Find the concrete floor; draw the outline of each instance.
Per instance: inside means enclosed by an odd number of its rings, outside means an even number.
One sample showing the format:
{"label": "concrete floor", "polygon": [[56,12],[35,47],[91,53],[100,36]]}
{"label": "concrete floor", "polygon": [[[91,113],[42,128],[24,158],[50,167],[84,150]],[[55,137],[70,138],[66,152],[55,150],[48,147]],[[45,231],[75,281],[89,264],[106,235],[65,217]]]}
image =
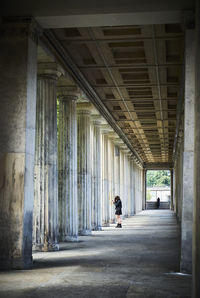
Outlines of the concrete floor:
{"label": "concrete floor", "polygon": [[34,262],[34,267],[32,270],[16,271],[6,271],[0,273],[0,297],[11,298],[9,297],[22,298],[44,297],[53,298],[66,297],[103,298],[110,297],[117,298],[121,298],[125,297],[130,298],[189,298],[191,290],[191,276],[175,274],[179,271],[180,245],[180,233],[174,213],[168,210],[151,210],[142,212],[136,216],[123,220],[123,229],[115,229],[113,224],[110,228],[104,228],[103,231],[93,232],[93,236],[82,236],[79,243],[61,243],[59,252],[37,253],[33,254]]}

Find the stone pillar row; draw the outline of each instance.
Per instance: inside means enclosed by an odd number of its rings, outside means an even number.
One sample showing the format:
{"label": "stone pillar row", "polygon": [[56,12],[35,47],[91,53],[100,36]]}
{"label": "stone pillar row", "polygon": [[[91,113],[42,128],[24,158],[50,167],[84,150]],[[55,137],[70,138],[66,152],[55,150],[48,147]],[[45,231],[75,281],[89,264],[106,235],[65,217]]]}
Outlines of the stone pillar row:
{"label": "stone pillar row", "polygon": [[[87,103],[77,103],[78,94],[76,88],[66,88],[60,85],[59,77],[64,74],[63,69],[55,63],[39,63],[37,72],[37,47],[38,35],[42,30],[32,18],[21,18],[2,20],[0,39],[1,48],[0,59],[1,76],[0,81],[1,98],[0,137],[0,207],[0,268],[29,268],[32,263],[32,249],[43,251],[59,250],[58,241],[77,241],[78,234],[85,235],[91,234],[91,230],[100,230],[103,224],[108,225],[114,221],[114,207],[112,203],[114,196],[120,194],[127,214],[130,214],[130,189],[125,196],[123,184],[125,175],[129,177],[128,161],[121,160],[121,149],[118,150],[109,134],[103,132],[102,124],[91,118],[91,105]],[[57,99],[59,103],[59,119],[57,119]],[[126,188],[131,185],[128,178]],[[59,131],[57,131],[57,121],[59,121]],[[122,173],[119,172],[123,164]]]}

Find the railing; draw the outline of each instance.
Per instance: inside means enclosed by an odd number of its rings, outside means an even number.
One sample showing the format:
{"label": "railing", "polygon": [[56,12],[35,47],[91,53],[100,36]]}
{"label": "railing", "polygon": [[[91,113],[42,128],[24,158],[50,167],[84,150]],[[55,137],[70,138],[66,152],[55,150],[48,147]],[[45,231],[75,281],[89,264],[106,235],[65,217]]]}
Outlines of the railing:
{"label": "railing", "polygon": [[[155,201],[147,201],[146,204],[146,208],[147,210],[152,209],[158,209],[157,206],[157,202]],[[160,206],[159,209],[170,209],[170,203],[168,202],[160,202]]]}

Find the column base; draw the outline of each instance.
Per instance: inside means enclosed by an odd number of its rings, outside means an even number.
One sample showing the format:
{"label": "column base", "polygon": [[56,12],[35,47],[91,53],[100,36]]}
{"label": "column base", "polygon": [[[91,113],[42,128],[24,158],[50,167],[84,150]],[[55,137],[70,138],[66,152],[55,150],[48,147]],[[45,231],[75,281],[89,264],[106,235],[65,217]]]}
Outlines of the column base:
{"label": "column base", "polygon": [[110,227],[110,223],[108,222],[104,222],[103,224],[102,222],[102,227]]}
{"label": "column base", "polygon": [[59,244],[57,243],[53,243],[49,244],[37,245],[38,244],[33,245],[33,251],[47,252],[54,251],[59,251]]}
{"label": "column base", "polygon": [[98,227],[95,227],[91,230],[96,231],[101,231],[102,229],[102,227],[100,226],[96,226]]}
{"label": "column base", "polygon": [[134,216],[134,213],[131,213],[127,216],[130,217]]}
{"label": "column base", "polygon": [[116,222],[116,220],[114,219],[112,219],[110,220],[109,221],[110,224],[115,224]]}
{"label": "column base", "polygon": [[66,236],[64,240],[62,241],[67,242],[79,242],[78,236]]}
{"label": "column base", "polygon": [[92,232],[91,230],[81,230],[83,231],[79,231],[79,235],[84,236],[89,236],[93,233]]}
{"label": "column base", "polygon": [[0,268],[1,270],[18,269],[22,270],[23,269],[28,269],[32,268],[33,260],[32,261],[32,256],[24,258],[20,257],[16,258],[12,258],[0,259]]}
{"label": "column base", "polygon": [[183,273],[188,274],[192,274],[192,262],[190,261],[186,262],[188,261],[181,261],[180,268],[180,272]]}

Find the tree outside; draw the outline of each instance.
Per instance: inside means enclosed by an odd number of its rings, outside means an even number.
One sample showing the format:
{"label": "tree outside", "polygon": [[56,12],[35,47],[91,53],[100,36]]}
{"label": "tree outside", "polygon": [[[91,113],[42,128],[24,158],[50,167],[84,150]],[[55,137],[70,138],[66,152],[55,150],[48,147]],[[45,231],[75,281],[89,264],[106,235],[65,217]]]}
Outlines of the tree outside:
{"label": "tree outside", "polygon": [[147,187],[162,186],[166,186],[170,187],[171,179],[170,171],[166,170],[150,170],[148,171],[147,172]]}
{"label": "tree outside", "polygon": [[146,200],[149,201],[156,201],[158,196],[159,196],[162,201],[165,201],[169,199],[170,193],[171,175],[170,171],[166,170],[150,170],[148,171],[147,172],[147,189]]}

